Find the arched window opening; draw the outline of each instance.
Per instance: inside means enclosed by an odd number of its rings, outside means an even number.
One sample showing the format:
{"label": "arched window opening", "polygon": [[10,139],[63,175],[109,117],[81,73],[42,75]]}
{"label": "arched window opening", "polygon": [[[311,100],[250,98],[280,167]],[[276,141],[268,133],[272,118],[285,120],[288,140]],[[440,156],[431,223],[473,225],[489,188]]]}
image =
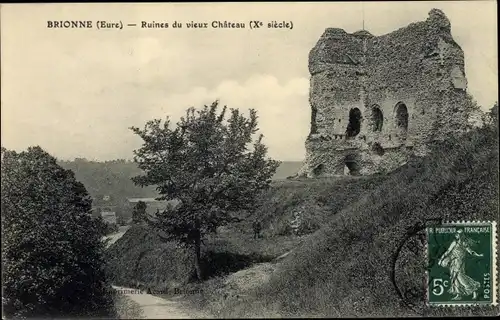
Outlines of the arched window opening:
{"label": "arched window opening", "polygon": [[406,131],[408,128],[408,111],[406,105],[401,102],[396,105],[395,114],[396,126],[402,130]]}
{"label": "arched window opening", "polygon": [[345,171],[346,175],[350,175],[355,176],[359,175],[359,167],[357,162],[355,161],[347,161],[349,162],[345,162]]}
{"label": "arched window opening", "polygon": [[317,177],[322,175],[324,172],[324,164],[320,164],[316,166],[313,170],[313,175]]}
{"label": "arched window opening", "polygon": [[352,175],[355,176],[360,174],[360,168],[358,160],[356,156],[354,155],[349,155],[345,157],[344,162],[344,174],[348,175]]}
{"label": "arched window opening", "polygon": [[382,131],[383,123],[383,114],[379,107],[378,106],[374,106],[372,109],[371,120],[372,124],[372,128],[374,132],[378,132]]}
{"label": "arched window opening", "polygon": [[372,146],[372,151],[376,154],[380,156],[384,155],[385,151],[382,146],[378,143],[374,143]]}
{"label": "arched window opening", "polygon": [[350,110],[349,115],[349,122],[347,126],[346,132],[346,136],[349,137],[353,137],[359,134],[361,125],[361,112],[358,108],[354,108]]}
{"label": "arched window opening", "polygon": [[318,132],[317,127],[316,118],[317,120],[317,111],[316,107],[313,106],[311,109],[311,127],[310,134],[315,134]]}

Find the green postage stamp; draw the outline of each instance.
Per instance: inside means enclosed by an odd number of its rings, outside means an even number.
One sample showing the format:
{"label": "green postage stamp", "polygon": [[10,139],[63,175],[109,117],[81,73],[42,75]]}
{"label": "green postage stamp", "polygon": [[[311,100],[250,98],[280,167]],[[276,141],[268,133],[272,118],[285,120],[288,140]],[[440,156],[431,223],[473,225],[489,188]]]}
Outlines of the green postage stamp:
{"label": "green postage stamp", "polygon": [[458,222],[456,223],[448,223],[437,226],[427,227],[427,260],[428,264],[427,273],[427,301],[429,305],[446,305],[450,306],[461,305],[496,305],[497,301],[496,269],[496,222]]}

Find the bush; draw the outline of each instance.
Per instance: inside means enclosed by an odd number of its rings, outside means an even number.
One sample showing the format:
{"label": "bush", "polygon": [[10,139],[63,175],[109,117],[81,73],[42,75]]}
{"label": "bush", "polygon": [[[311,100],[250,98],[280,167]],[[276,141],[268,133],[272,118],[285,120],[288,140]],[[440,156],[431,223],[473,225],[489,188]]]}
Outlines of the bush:
{"label": "bush", "polygon": [[3,294],[2,303],[6,317],[43,317],[80,316],[105,317],[114,316],[113,295],[104,275],[103,244],[101,240],[100,224],[90,216],[91,201],[83,185],[75,180],[73,173],[58,166],[55,159],[38,147],[33,147],[24,152],[19,153],[2,149],[1,189],[2,193],[1,206],[3,242],[2,246],[3,278]]}
{"label": "bush", "polygon": [[194,275],[193,258],[190,251],[187,250],[174,242],[163,242],[148,226],[136,224],[131,227],[127,232],[108,249],[107,254],[107,269],[108,277],[117,285],[132,287],[145,287],[154,290],[164,290],[182,286],[189,282]]}

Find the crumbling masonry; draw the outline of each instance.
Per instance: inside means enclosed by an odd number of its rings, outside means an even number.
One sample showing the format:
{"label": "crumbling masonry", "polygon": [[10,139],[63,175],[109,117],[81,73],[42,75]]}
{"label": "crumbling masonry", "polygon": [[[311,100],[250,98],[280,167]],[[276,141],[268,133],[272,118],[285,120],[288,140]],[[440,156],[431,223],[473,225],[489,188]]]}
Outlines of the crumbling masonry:
{"label": "crumbling masonry", "polygon": [[364,30],[350,34],[339,28],[327,28],[309,55],[311,122],[311,130],[306,142],[306,161],[298,175],[312,177],[350,174],[360,175],[391,171],[405,163],[412,154],[425,155],[430,144],[437,140],[442,140],[466,129],[471,101],[466,92],[467,84],[464,69],[464,52],[452,38],[450,22],[441,10],[432,9],[426,21],[414,23],[388,34],[376,37]]}

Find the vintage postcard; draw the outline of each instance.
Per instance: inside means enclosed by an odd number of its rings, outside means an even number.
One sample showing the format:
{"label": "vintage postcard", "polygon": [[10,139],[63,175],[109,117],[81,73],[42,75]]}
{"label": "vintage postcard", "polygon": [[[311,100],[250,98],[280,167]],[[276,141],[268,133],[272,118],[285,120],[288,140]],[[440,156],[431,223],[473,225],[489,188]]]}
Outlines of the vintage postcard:
{"label": "vintage postcard", "polygon": [[1,114],[2,315],[6,319],[54,318],[75,319],[109,319],[381,317],[499,316],[498,253],[499,185],[497,6],[496,1],[375,2],[273,3],[90,3],[0,4]]}

